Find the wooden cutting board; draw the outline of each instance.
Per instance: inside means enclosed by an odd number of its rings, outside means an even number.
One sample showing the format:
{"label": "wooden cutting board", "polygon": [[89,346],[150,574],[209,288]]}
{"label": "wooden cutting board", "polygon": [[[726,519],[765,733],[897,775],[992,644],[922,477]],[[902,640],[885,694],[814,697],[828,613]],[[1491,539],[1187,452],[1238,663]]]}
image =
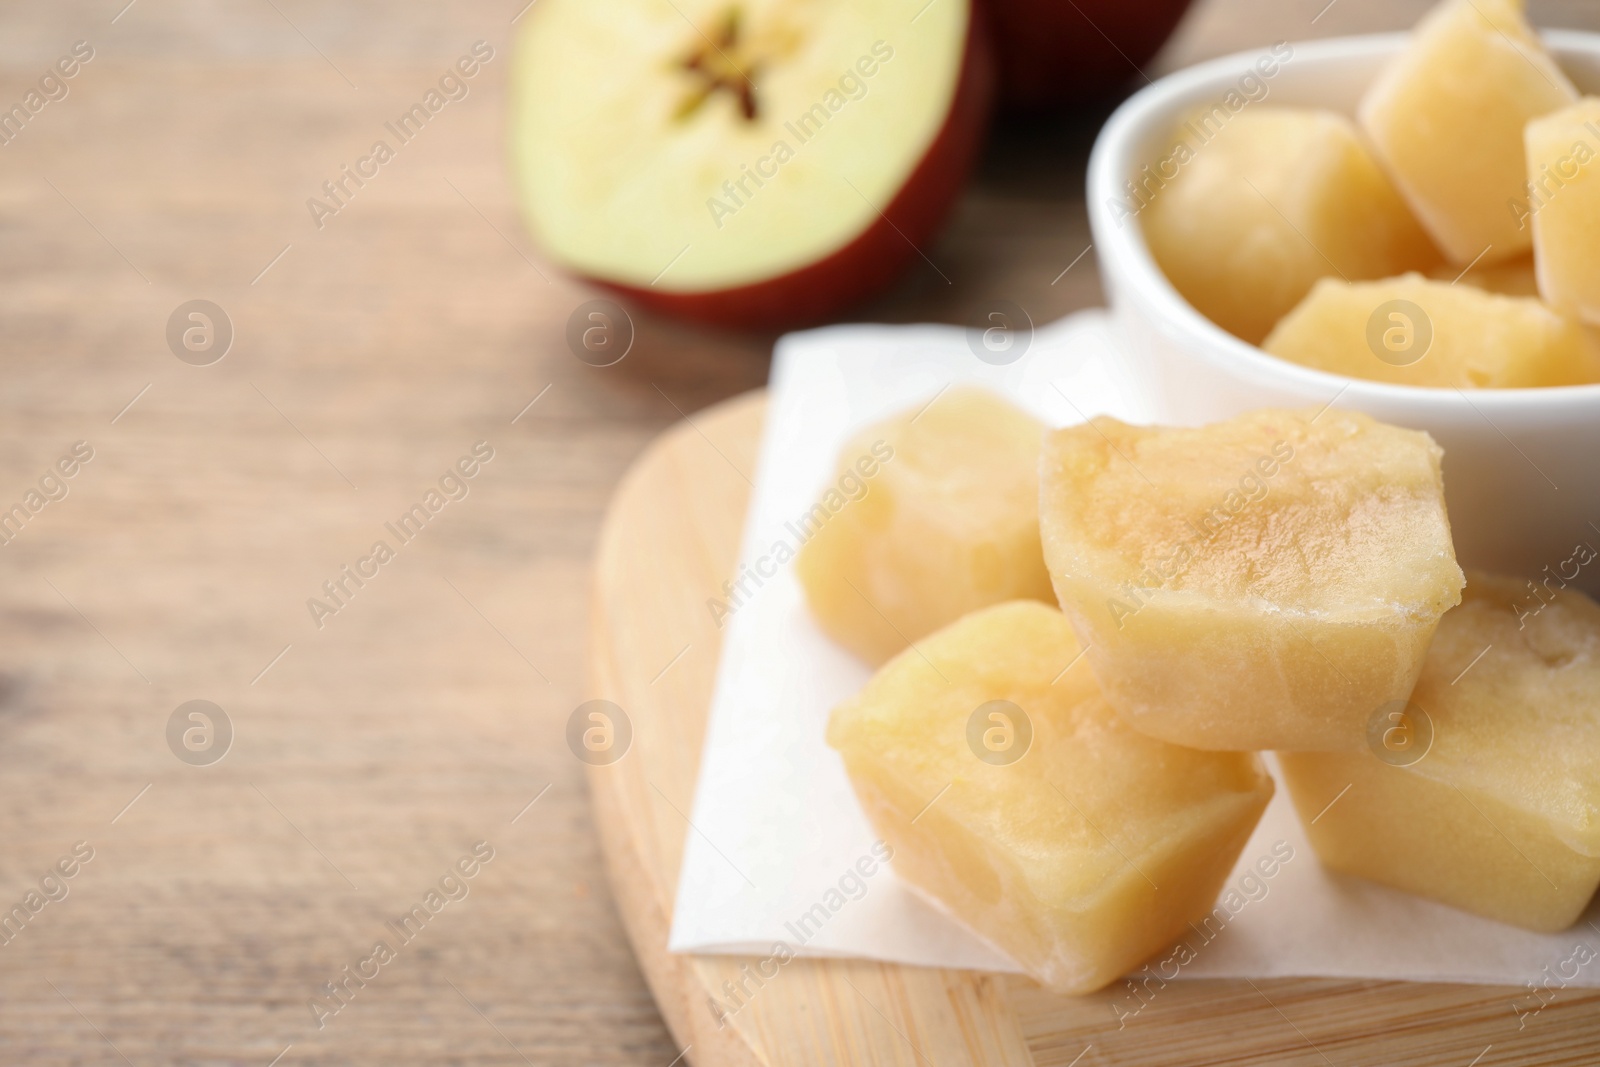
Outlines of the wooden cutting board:
{"label": "wooden cutting board", "polygon": [[[633,732],[625,755],[588,773],[612,888],[642,968],[685,1059],[700,1067],[766,1064],[1038,1065],[1156,1067],[1205,1065],[1487,1067],[1510,1064],[1589,1065],[1600,1063],[1600,990],[1556,989],[1537,999],[1525,988],[1312,979],[1178,981],[1157,990],[1141,1012],[1120,1026],[1110,1006],[1131,996],[1122,985],[1078,999],[1055,995],[1020,977],[853,961],[793,960],[768,979],[753,978],[756,959],[668,954],[665,945],[691,812],[720,638],[705,603],[734,571],[761,431],[765,395],[757,391],[701,412],[660,437],[630,470],[612,501],[598,547],[592,610],[591,695],[622,707]],[[723,983],[741,983],[750,992],[739,1011],[719,1017],[711,998],[730,1004]]]}

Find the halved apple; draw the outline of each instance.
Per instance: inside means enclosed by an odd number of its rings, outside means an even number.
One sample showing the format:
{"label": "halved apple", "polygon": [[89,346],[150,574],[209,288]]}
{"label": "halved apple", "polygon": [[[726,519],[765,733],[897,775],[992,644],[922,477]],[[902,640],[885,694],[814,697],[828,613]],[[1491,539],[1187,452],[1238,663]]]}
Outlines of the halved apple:
{"label": "halved apple", "polygon": [[994,63],[970,0],[943,0],[921,10],[897,0],[544,0],[526,14],[513,71],[511,151],[525,216],[540,245],[561,265],[660,311],[728,325],[762,328],[816,321],[887,286],[930,242],[961,188],[980,145],[993,95]]}

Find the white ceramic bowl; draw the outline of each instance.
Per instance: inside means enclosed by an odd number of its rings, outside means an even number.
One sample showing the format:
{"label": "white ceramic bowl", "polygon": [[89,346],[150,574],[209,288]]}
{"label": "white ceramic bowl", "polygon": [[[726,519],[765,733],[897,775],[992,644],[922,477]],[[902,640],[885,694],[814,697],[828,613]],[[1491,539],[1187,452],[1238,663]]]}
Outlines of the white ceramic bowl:
{"label": "white ceramic bowl", "polygon": [[[1124,194],[1124,183],[1171,152],[1174,129],[1198,107],[1216,105],[1270,49],[1265,48],[1204,63],[1164,78],[1131,97],[1113,114],[1096,141],[1088,171],[1088,205],[1095,245],[1113,312],[1124,330],[1129,359],[1159,421],[1196,426],[1260,407],[1338,405],[1387,422],[1428,431],[1445,450],[1446,495],[1458,556],[1463,563],[1537,580],[1562,569],[1570,576],[1575,545],[1583,541],[1600,550],[1600,385],[1517,390],[1430,389],[1353,379],[1283,361],[1227,333],[1192,308],[1168,282],[1148,251],[1137,216],[1120,218],[1112,203]],[[1246,107],[1315,106],[1352,114],[1364,89],[1408,38],[1397,33],[1294,44],[1291,57],[1265,83],[1268,93]],[[1581,90],[1600,94],[1600,34],[1558,31],[1543,35],[1556,57]],[[1581,569],[1575,584],[1593,593],[1600,590],[1599,558]]]}

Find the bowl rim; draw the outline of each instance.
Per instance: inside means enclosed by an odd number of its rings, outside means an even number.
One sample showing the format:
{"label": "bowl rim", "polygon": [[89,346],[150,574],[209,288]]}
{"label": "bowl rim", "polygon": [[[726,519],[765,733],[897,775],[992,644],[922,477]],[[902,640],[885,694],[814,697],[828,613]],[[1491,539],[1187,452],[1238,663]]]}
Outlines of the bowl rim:
{"label": "bowl rim", "polygon": [[[1122,179],[1131,174],[1135,148],[1155,127],[1172,125],[1199,91],[1228,89],[1272,44],[1207,60],[1159,78],[1126,99],[1103,125],[1091,149],[1086,187],[1089,218],[1109,296],[1114,299],[1120,284],[1139,290],[1146,311],[1154,315],[1167,335],[1192,339],[1187,356],[1223,371],[1243,372],[1260,384],[1275,384],[1304,393],[1336,393],[1350,400],[1388,407],[1402,406],[1432,414],[1459,411],[1459,398],[1465,398],[1480,413],[1525,414],[1531,407],[1548,414],[1551,408],[1592,415],[1600,404],[1600,383],[1573,385],[1469,390],[1378,382],[1311,368],[1278,357],[1231,334],[1205,317],[1182,297],[1152,258],[1137,215],[1120,226],[1106,205],[1121,192]],[[1395,54],[1412,38],[1409,31],[1290,42],[1295,62],[1337,63]],[[1600,63],[1600,32],[1545,30],[1539,34],[1558,60],[1579,54]]]}

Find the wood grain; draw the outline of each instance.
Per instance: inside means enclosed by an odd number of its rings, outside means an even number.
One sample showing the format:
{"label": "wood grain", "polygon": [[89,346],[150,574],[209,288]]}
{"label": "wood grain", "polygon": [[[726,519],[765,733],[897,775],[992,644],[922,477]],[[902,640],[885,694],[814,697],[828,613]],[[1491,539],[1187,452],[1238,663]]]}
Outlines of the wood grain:
{"label": "wood grain", "polygon": [[[629,464],[664,427],[765,381],[772,336],[717,333],[640,315],[634,352],[612,369],[581,365],[562,341],[568,314],[595,293],[558,274],[524,238],[506,173],[503,90],[517,0],[384,4],[371,0],[58,0],[0,7],[0,106],[10,106],[78,39],[93,42],[96,58],[0,154],[0,505],[15,504],[74,441],[90,441],[96,456],[0,555],[0,906],[18,902],[77,840],[92,842],[96,858],[0,952],[0,1062],[38,1064],[393,1064],[668,1064],[680,1053],[640,975],[604,873],[582,769],[563,741],[567,716],[590,692],[584,669],[592,561],[604,506]],[[1098,113],[1004,126],[944,236],[925,251],[949,280],[922,264],[862,318],[964,322],[996,297],[1019,301],[1041,322],[1102,300],[1092,253],[1061,274],[1088,244],[1081,176]],[[1203,0],[1153,72],[1264,41],[1405,26],[1422,1],[1340,0],[1313,22],[1326,0]],[[472,87],[320,230],[304,204],[477,39],[497,50]],[[304,605],[478,439],[497,451],[473,485],[319,630]],[[368,954],[386,927],[478,839],[498,850],[471,887],[319,1030],[306,1000]],[[219,302],[237,327],[233,351],[210,368],[180,364],[163,339],[168,315],[193,297]],[[232,751],[211,768],[179,763],[163,739],[171,711],[195,697],[222,705],[236,728]],[[1597,25],[1592,4],[1533,2],[1554,24]],[[656,685],[711,668],[714,650],[696,645]]]}
{"label": "wood grain", "polygon": [[[1181,981],[1144,989],[1144,1007],[1124,1020],[1110,1006],[1132,996],[1122,984],[1076,999],[1052,994],[1025,978],[850,961],[794,960],[756,988],[747,976],[757,960],[669,955],[664,950],[691,805],[714,675],[714,654],[658,677],[654,671],[683,648],[715,651],[719,635],[704,604],[735,567],[760,428],[761,396],[755,393],[702,413],[654,443],[622,482],[602,530],[596,568],[591,649],[595,691],[622,706],[634,726],[632,747],[612,765],[590,771],[590,785],[611,876],[630,937],[670,1028],[698,1067],[878,1062],[907,1064],[1165,1067],[1386,1063],[1406,1067],[1466,1067],[1469,1063],[1589,1065],[1600,1047],[1600,990],[1551,990],[1543,1007],[1522,988],[1344,980]],[[731,1002],[722,983],[743,980],[749,997],[737,1013],[723,1019],[709,1005]]]}
{"label": "wood grain", "polygon": [[[664,950],[697,774],[720,634],[704,602],[733,569],[764,404],[759,393],[715,408],[658,441],[625,477],[603,527],[597,556],[591,642],[593,690],[618,704],[633,723],[633,746],[615,763],[590,770],[590,783],[613,883],[637,953],[668,1023],[697,1065],[891,1063],[936,1057],[940,1063],[1014,1064],[1026,1055],[1018,1026],[994,978],[960,972],[809,960],[766,965],[778,975],[757,986],[744,970],[760,960],[668,955]],[[657,677],[655,665],[671,662],[684,648],[705,653]],[[744,1001],[738,1011],[723,1017],[711,1008],[712,996],[725,1005]],[[729,997],[722,983],[742,981],[749,999]]]}

